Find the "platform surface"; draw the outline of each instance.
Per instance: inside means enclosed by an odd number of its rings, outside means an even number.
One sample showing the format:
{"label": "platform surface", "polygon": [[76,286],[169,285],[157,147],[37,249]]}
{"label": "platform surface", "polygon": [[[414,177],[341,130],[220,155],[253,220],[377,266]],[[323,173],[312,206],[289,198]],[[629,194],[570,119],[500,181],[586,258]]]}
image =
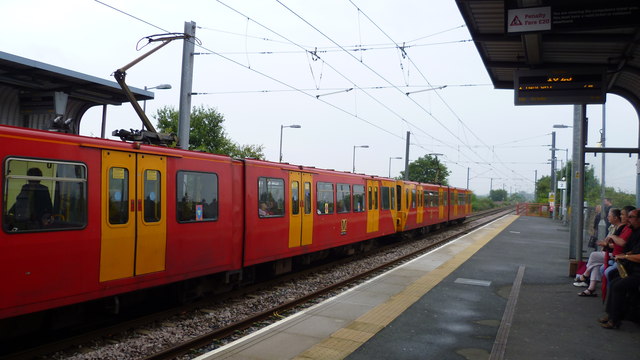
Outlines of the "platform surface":
{"label": "platform surface", "polygon": [[297,315],[272,325],[250,336],[203,355],[197,359],[324,359],[486,359],[493,358],[516,359],[640,359],[640,326],[626,320],[620,330],[605,330],[595,321],[603,312],[601,297],[581,298],[569,275],[569,227],[547,218],[507,216],[430,253]]}

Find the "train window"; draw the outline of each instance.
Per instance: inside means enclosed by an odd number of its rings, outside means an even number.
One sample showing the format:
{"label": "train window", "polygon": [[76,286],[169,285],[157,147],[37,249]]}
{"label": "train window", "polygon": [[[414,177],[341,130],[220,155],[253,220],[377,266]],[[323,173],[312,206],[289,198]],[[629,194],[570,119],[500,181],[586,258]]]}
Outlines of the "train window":
{"label": "train window", "polygon": [[429,202],[430,200],[429,198],[430,192],[426,191],[423,191],[423,205],[424,207],[428,207],[430,206]]}
{"label": "train window", "polygon": [[409,188],[405,189],[406,205],[408,209],[410,205],[409,198],[409,189],[407,189]]}
{"label": "train window", "polygon": [[395,209],[395,192],[393,187],[391,187],[389,188],[390,194],[390,201],[391,209]]}
{"label": "train window", "polygon": [[304,185],[304,213],[307,214],[311,214],[312,210],[311,199],[311,183],[309,182],[305,182]]}
{"label": "train window", "polygon": [[445,207],[449,205],[448,204],[449,192],[447,191],[445,191],[443,195],[444,195],[443,198],[443,204]]}
{"label": "train window", "polygon": [[77,163],[47,160],[8,158],[5,162],[4,192],[3,207],[3,228],[10,233],[37,231],[79,229],[85,227],[87,222],[87,201],[86,192],[87,172],[85,164]]}
{"label": "train window", "polygon": [[332,183],[318,182],[317,185],[317,214],[333,214],[334,210],[334,201],[333,197],[334,193],[334,186]]}
{"label": "train window", "polygon": [[177,218],[178,222],[193,222],[218,220],[218,176],[214,173],[193,172],[185,171],[178,171],[177,175],[176,206]]}
{"label": "train window", "polygon": [[411,208],[416,208],[416,191],[417,190],[413,189],[411,191]]}
{"label": "train window", "polygon": [[373,209],[373,199],[372,188],[370,185],[368,188],[368,209],[371,210]]}
{"label": "train window", "polygon": [[295,215],[299,214],[300,210],[299,205],[299,182],[294,180],[291,184],[291,212],[294,216]]}
{"label": "train window", "polygon": [[337,213],[346,213],[351,211],[351,192],[349,184],[337,184],[337,190],[336,197],[338,204]]}
{"label": "train window", "polygon": [[260,177],[258,180],[258,191],[259,197],[258,202],[258,214],[260,218],[269,217],[280,217],[284,216],[284,180],[279,178],[272,178]]}
{"label": "train window", "polygon": [[365,209],[365,189],[363,185],[353,185],[353,211],[356,212],[363,212]]}
{"label": "train window", "polygon": [[390,208],[390,204],[389,195],[390,197],[389,191],[389,187],[382,186],[381,189],[381,207],[383,210],[387,210]]}
{"label": "train window", "polygon": [[378,192],[378,187],[374,187],[373,189],[374,193],[374,209],[377,210],[378,210],[379,206],[378,202],[379,197]]}
{"label": "train window", "polygon": [[161,201],[164,200],[160,198],[161,190],[161,175],[159,170],[144,170],[144,176],[143,189],[144,199],[143,218],[146,223],[159,222],[161,219]]}
{"label": "train window", "polygon": [[109,193],[108,205],[109,207],[108,211],[109,223],[115,225],[128,223],[129,219],[129,196],[128,192],[129,186],[129,177],[128,168],[112,167],[109,171],[108,189]]}

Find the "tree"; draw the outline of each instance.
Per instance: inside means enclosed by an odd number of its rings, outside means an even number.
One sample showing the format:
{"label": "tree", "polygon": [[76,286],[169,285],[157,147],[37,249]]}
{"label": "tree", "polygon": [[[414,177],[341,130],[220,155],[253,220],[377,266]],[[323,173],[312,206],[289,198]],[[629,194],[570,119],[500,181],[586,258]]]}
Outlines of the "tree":
{"label": "tree", "polygon": [[[235,157],[264,159],[263,149],[264,145],[239,145],[227,137],[223,128],[224,116],[215,109],[201,106],[199,107],[194,107],[191,115],[189,149],[211,153],[222,154]],[[154,118],[157,119],[159,131],[167,133],[178,133],[178,126],[179,112],[172,107],[168,107],[159,108]]]}
{"label": "tree", "polygon": [[539,181],[536,184],[536,203],[548,203],[549,193],[551,191],[550,182],[550,176],[544,176],[537,180]]}
{"label": "tree", "polygon": [[[440,162],[438,158],[430,155],[426,155],[408,164],[409,176],[409,180],[412,181],[427,183],[436,183],[446,185],[448,185],[448,177],[450,172],[446,166]],[[401,178],[404,178],[404,171],[400,171]]]}
{"label": "tree", "polygon": [[497,202],[499,202],[506,201],[508,197],[508,194],[506,190],[500,189],[496,189],[498,190],[491,190],[490,193],[489,197],[492,201]]}

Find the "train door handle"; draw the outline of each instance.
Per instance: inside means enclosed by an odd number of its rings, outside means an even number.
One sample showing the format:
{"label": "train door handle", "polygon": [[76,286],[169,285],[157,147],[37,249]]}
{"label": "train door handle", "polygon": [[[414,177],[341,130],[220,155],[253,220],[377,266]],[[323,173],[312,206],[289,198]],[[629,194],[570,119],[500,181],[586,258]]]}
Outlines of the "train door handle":
{"label": "train door handle", "polygon": [[138,210],[139,212],[142,211],[142,199],[138,199]]}
{"label": "train door handle", "polygon": [[133,212],[135,211],[135,201],[136,200],[132,199],[130,201],[130,211]]}

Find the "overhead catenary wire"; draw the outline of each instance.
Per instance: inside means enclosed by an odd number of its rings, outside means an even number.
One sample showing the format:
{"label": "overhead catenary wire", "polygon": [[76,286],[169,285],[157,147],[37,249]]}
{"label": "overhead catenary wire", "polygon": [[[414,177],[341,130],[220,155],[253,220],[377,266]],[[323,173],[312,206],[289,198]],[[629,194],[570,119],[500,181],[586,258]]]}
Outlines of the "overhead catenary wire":
{"label": "overhead catenary wire", "polygon": [[[489,149],[489,146],[485,144],[483,140],[465,124],[460,117],[443,98],[440,93],[436,91],[436,95],[440,98],[443,103],[452,113],[464,128],[468,130],[475,137]],[[379,26],[365,13],[351,0],[348,1],[360,12],[377,28],[391,41],[399,47],[400,47],[394,39],[393,39]],[[418,66],[414,63],[410,56],[407,55],[407,57],[416,70],[423,78],[428,84],[430,84],[428,80],[420,70]],[[437,122],[451,133],[457,139],[465,144],[467,144],[454,134],[443,124],[434,116],[430,113],[429,113]],[[515,171],[504,165],[503,166],[507,169],[513,173],[517,174],[520,178],[528,178],[516,173]],[[503,162],[500,158],[498,162]],[[275,0],[277,1],[282,4],[279,0]]]}
{"label": "overhead catenary wire", "polygon": [[[377,76],[390,85],[394,85],[375,70],[369,66],[365,63],[360,61],[352,54],[343,49],[341,45],[331,38],[325,34],[316,27],[294,11],[280,1],[280,0],[276,0],[279,4],[289,11],[295,16],[308,25],[324,37],[337,46],[341,48],[354,59],[364,66]],[[415,100],[411,99],[414,103],[437,122],[448,132],[455,138],[464,143],[460,138],[447,127],[436,117],[432,113],[426,109]],[[428,133],[418,126],[411,124],[414,128],[419,130],[430,137]],[[403,118],[401,119],[409,124],[409,122]],[[434,138],[436,141],[442,142],[441,140]],[[478,157],[480,155],[474,154]],[[400,89],[396,89],[400,91]]]}
{"label": "overhead catenary wire", "polygon": [[[226,60],[246,68],[259,74],[264,77],[288,87],[292,91],[300,92],[306,95],[315,97],[315,95],[307,93],[295,86],[293,86],[263,72],[257,71],[234,60],[217,53],[215,53],[205,47],[201,46],[199,47],[206,50]],[[323,101],[324,103],[360,120],[365,122],[387,133],[400,139],[404,138],[393,133],[376,124],[369,121],[360,116],[333,104]],[[124,14],[138,21],[140,21],[148,25],[166,32],[166,30],[149,22],[108,5],[100,1],[96,0],[97,2]],[[443,142],[438,139],[431,137],[432,140],[441,142],[445,146],[452,148],[452,146]],[[425,132],[419,126],[411,125],[423,132]],[[417,145],[419,146],[426,149],[423,145]],[[389,112],[394,110],[388,108]],[[395,88],[397,86],[390,86]],[[407,120],[401,118],[403,120]]]}
{"label": "overhead catenary wire", "polygon": [[[324,63],[328,66],[339,75],[343,77],[346,80],[354,84],[354,87],[361,91],[365,94],[371,99],[383,107],[393,114],[399,119],[404,122],[412,126],[413,128],[418,129],[426,135],[430,137],[434,140],[445,144],[443,141],[432,136],[422,129],[415,125],[410,123],[410,122],[388,106],[375,97],[370,94],[366,91],[358,86],[350,79],[345,75],[325,61]],[[252,19],[253,22],[267,30],[299,47],[304,49],[304,47],[289,39],[285,36],[266,26],[257,21]],[[250,18],[247,15],[232,7],[225,3],[220,0],[216,0],[221,4],[240,15],[246,18]],[[333,43],[337,45],[334,41]]]}

